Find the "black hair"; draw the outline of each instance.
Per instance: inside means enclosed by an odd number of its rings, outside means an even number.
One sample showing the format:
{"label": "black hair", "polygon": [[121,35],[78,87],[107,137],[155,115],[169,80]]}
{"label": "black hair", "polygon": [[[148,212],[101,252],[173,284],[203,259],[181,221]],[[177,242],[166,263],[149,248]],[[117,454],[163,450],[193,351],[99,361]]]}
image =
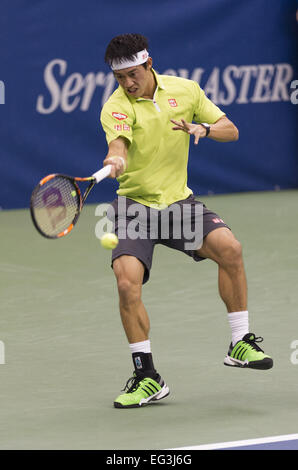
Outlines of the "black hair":
{"label": "black hair", "polygon": [[110,67],[114,60],[121,62],[121,60],[133,60],[136,53],[144,49],[148,49],[148,42],[147,38],[140,34],[128,33],[129,34],[124,34],[114,37],[110,42],[107,47],[105,55],[105,61]]}

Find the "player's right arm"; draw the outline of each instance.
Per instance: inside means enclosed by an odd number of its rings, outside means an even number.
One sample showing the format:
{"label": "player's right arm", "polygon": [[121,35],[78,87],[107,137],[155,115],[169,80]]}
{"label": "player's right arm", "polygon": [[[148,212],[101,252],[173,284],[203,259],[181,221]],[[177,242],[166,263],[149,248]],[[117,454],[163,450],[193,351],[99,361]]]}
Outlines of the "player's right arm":
{"label": "player's right arm", "polygon": [[112,178],[116,178],[122,174],[125,170],[127,166],[127,153],[129,142],[125,138],[120,136],[109,143],[108,148],[108,152],[103,163],[103,166],[110,164],[112,165],[110,176]]}
{"label": "player's right arm", "polygon": [[131,105],[126,97],[121,95],[117,99],[117,89],[114,95],[105,103],[102,109],[100,118],[103,129],[105,133],[108,146],[108,152],[104,160],[103,165],[112,164],[112,170],[109,177],[116,178],[125,172],[128,162],[128,149],[133,139],[132,133],[133,119],[133,111]]}

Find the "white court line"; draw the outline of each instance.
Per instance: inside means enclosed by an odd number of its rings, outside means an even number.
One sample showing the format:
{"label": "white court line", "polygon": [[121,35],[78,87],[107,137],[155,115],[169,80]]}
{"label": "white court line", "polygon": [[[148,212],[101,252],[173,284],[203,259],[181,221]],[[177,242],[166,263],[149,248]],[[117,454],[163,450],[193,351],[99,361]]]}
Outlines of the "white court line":
{"label": "white court line", "polygon": [[270,443],[285,441],[290,440],[298,440],[298,434],[291,434],[285,435],[276,436],[261,438],[244,440],[227,442],[201,445],[187,447],[173,448],[167,450],[210,450],[227,448],[232,447],[236,447],[254,445]]}

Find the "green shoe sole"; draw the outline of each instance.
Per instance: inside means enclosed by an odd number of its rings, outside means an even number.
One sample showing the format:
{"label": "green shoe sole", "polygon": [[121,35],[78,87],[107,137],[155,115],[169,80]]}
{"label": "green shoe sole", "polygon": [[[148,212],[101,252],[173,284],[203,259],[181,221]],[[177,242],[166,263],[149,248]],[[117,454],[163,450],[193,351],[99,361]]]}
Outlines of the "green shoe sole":
{"label": "green shoe sole", "polygon": [[122,403],[115,401],[114,403],[114,407],[119,409],[122,408],[139,408],[143,406],[145,406],[153,402],[155,402],[167,397],[170,393],[169,387],[165,384],[156,394],[152,395],[147,398],[142,398],[139,403],[132,404],[128,405],[123,405]]}

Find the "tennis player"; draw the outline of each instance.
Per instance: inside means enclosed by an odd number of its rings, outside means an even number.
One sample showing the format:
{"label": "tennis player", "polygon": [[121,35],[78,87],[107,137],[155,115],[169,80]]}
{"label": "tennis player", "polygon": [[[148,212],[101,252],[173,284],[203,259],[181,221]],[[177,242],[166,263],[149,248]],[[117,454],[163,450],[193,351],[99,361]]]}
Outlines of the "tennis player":
{"label": "tennis player", "polygon": [[[197,204],[201,205],[203,216],[201,247],[191,250],[185,249],[186,239],[173,237],[173,219],[171,219],[168,238],[144,236],[137,239],[131,239],[128,232],[112,253],[112,266],[117,281],[121,319],[128,340],[134,367],[133,377],[128,380],[124,390],[114,401],[115,408],[138,407],[169,396],[169,388],[154,366],[149,335],[149,318],[142,300],[142,286],[149,278],[154,246],[158,243],[183,252],[197,262],[208,258],[218,264],[219,293],[226,307],[228,319],[231,329],[231,342],[224,360],[225,365],[236,367],[248,367],[256,369],[269,369],[274,365],[271,358],[256,344],[264,339],[249,331],[249,316],[247,308],[247,286],[241,246],[230,229],[220,217],[194,198],[192,191],[187,185],[187,168],[190,139],[192,135],[196,146],[203,137],[222,142],[238,141],[238,129],[220,109],[208,99],[197,83],[191,80],[159,74],[152,68],[152,59],[149,54],[147,38],[139,34],[125,34],[113,38],[106,49],[105,60],[110,66],[119,85],[104,105],[101,114],[101,123],[106,135],[108,152],[103,164],[112,164],[111,176],[119,181],[118,198],[111,204],[115,211],[115,233],[118,233],[120,217],[123,226],[123,217],[127,228],[133,217],[129,214],[129,207],[138,204],[142,213],[146,210],[148,235],[152,211],[161,214],[164,209],[174,206],[188,207],[193,215]],[[126,212],[119,214],[119,201],[125,204]]]}

